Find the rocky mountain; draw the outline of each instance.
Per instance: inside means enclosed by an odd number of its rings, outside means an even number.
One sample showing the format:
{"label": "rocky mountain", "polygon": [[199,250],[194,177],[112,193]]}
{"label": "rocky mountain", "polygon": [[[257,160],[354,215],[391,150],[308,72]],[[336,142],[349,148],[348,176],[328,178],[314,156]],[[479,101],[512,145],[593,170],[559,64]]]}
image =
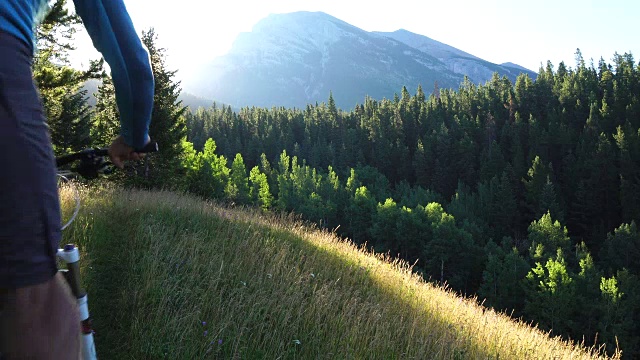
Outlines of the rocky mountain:
{"label": "rocky mountain", "polygon": [[389,98],[406,86],[412,94],[420,83],[429,94],[437,81],[441,88],[452,87],[457,89],[467,69],[473,82],[483,82],[489,79],[494,70],[513,78],[521,71],[511,67],[492,64],[426,37],[401,30],[393,33],[367,32],[322,12],[298,12],[294,13],[271,15],[257,23],[251,32],[240,34],[229,53],[216,59],[198,72],[197,79],[186,79],[183,83],[185,90],[198,96],[213,99],[236,107],[249,106],[269,107],[273,106],[304,107],[309,103],[327,101],[331,91],[338,107],[349,110],[369,96],[375,99]]}

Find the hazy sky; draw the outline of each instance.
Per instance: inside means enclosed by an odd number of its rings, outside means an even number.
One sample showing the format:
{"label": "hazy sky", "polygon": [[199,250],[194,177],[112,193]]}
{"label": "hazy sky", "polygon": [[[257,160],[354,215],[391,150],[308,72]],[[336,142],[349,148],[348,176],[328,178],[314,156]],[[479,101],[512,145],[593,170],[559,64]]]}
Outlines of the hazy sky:
{"label": "hazy sky", "polygon": [[[513,62],[535,71],[549,59],[556,67],[560,60],[573,67],[576,48],[580,48],[587,63],[592,57],[596,63],[602,57],[609,63],[615,51],[622,54],[630,51],[635,55],[636,61],[640,59],[640,40],[638,34],[640,15],[640,1],[632,0],[444,0],[365,1],[357,0],[228,0],[224,2],[212,0],[124,0],[138,31],[154,26],[159,37],[159,45],[167,49],[168,68],[187,74],[190,69],[228,51],[239,32],[249,32],[254,24],[271,13],[284,13],[298,11],[322,11],[367,31],[394,31],[401,28],[432,38],[494,63]],[[75,64],[86,63],[87,57],[97,58],[86,32],[77,35],[78,52]]]}

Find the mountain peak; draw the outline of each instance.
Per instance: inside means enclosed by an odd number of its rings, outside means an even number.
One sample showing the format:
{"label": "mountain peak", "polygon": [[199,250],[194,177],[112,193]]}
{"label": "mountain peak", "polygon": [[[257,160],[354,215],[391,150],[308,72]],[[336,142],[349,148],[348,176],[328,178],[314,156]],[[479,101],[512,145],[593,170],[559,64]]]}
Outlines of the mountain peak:
{"label": "mountain peak", "polygon": [[309,27],[313,28],[319,25],[328,23],[329,22],[339,25],[355,28],[355,27],[341,20],[321,11],[314,12],[306,11],[297,11],[299,12],[285,13],[272,13],[254,25],[252,32],[262,31],[276,27],[283,27],[283,26],[296,28],[301,27]]}
{"label": "mountain peak", "polygon": [[259,52],[263,54],[270,54],[288,45],[302,49],[321,49],[332,44],[346,34],[358,31],[365,32],[356,27],[323,12],[300,11],[292,13],[271,14],[254,25],[251,33],[241,33],[232,46],[231,53]]}
{"label": "mountain peak", "polygon": [[514,79],[520,71],[512,67],[501,67],[424,36],[400,28],[393,33],[367,32],[323,12],[301,11],[287,14],[272,14],[258,22],[250,32],[240,34],[227,55],[217,58],[203,70],[188,90],[200,96],[236,106],[272,106],[303,107],[307,104],[327,100],[331,91],[338,106],[347,110],[368,96],[375,99],[390,98],[404,86],[414,89],[419,85],[429,88],[437,81],[441,87],[457,88],[466,74],[476,83],[487,81],[495,71]]}

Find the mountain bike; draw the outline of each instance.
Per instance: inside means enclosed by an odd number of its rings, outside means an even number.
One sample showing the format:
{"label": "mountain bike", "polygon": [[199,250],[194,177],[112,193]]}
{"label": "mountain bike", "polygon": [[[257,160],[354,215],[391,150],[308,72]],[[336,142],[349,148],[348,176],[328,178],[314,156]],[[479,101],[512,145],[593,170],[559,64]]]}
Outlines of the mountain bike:
{"label": "mountain bike", "polygon": [[[70,219],[62,226],[62,230],[66,229],[76,218],[80,209],[80,194],[70,178],[75,176],[79,176],[86,179],[92,179],[104,174],[110,173],[113,169],[113,165],[105,159],[109,156],[106,148],[93,148],[55,158],[59,180],[70,185],[74,193],[75,207]],[[62,248],[58,250],[57,255],[66,265],[67,269],[60,269],[69,285],[74,296],[77,300],[80,315],[82,339],[82,345],[83,360],[93,360],[97,359],[92,326],[88,305],[88,299],[86,291],[81,287],[79,263],[80,259],[80,252],[75,244],[67,244]],[[158,152],[158,146],[156,142],[151,142],[138,153]],[[75,163],[76,165],[67,170],[62,168]]]}

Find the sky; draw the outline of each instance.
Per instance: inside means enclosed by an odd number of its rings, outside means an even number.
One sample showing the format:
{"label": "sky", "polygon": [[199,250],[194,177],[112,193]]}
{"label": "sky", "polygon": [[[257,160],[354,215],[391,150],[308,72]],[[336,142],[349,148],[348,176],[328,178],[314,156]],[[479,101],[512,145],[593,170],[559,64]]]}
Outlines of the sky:
{"label": "sky", "polygon": [[[536,71],[549,60],[557,67],[561,60],[571,67],[575,66],[575,52],[579,47],[587,64],[592,58],[596,65],[601,57],[610,63],[615,51],[621,54],[632,52],[637,62],[640,58],[640,41],[637,34],[640,15],[640,1],[632,0],[424,0],[377,1],[345,0],[231,0],[224,1],[204,0],[124,0],[138,33],[154,26],[160,47],[166,48],[168,69],[178,71],[177,77],[190,75],[190,70],[228,52],[239,33],[251,31],[253,25],[270,14],[300,11],[321,11],[367,31],[394,31],[402,28],[434,39],[494,63],[512,62]],[[76,35],[77,50],[73,56],[74,66],[86,66],[88,58],[99,58],[87,34],[83,31]]]}

